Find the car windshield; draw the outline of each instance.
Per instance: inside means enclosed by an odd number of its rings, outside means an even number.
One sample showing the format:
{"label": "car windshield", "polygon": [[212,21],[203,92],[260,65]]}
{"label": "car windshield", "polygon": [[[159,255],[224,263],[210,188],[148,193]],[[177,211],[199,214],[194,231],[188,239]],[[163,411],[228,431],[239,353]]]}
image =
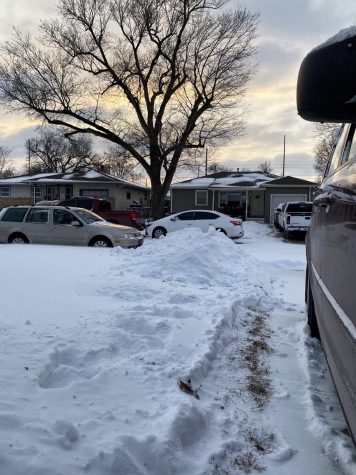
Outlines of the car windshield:
{"label": "car windshield", "polygon": [[87,224],[90,224],[98,222],[102,222],[106,221],[104,220],[97,215],[96,214],[84,209],[79,209],[75,210],[76,214]]}

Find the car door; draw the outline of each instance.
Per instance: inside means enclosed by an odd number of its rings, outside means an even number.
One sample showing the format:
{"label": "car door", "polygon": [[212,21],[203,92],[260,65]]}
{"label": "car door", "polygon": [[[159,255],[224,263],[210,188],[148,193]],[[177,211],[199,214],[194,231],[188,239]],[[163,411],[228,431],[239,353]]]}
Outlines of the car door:
{"label": "car door", "polygon": [[325,178],[321,186],[320,191],[314,202],[317,210],[317,222],[313,223],[315,214],[312,219],[312,225],[318,228],[316,233],[311,236],[311,244],[319,248],[319,261],[315,265],[314,273],[318,275],[322,299],[322,312],[319,319],[319,328],[322,335],[323,343],[331,370],[346,412],[350,409],[354,413],[356,409],[356,343],[356,302],[355,293],[356,271],[356,143],[355,125],[346,125],[340,138]]}
{"label": "car door", "polygon": [[189,227],[193,227],[194,223],[194,211],[188,211],[177,214],[175,217],[170,223],[170,229],[171,231],[175,231]]}
{"label": "car door", "polygon": [[343,127],[340,131],[336,146],[327,168],[323,182],[317,191],[313,203],[313,209],[311,223],[306,237],[308,246],[307,244],[309,278],[312,282],[313,293],[317,314],[321,315],[323,311],[322,306],[322,300],[323,292],[319,282],[322,271],[322,264],[329,263],[330,256],[326,256],[325,230],[327,215],[326,211],[328,206],[329,194],[327,184],[328,176],[332,175],[337,167],[343,153],[346,140],[348,133],[348,128]]}
{"label": "car door", "polygon": [[210,226],[211,227],[216,227],[216,220],[219,216],[216,214],[212,212],[206,211],[196,211],[194,217],[194,225],[195,227],[199,227],[203,232],[207,232]]}
{"label": "car door", "polygon": [[33,207],[28,213],[25,220],[23,227],[24,234],[29,238],[31,243],[38,244],[52,244],[52,225],[50,221],[50,208]]}
{"label": "car door", "polygon": [[[53,244],[72,245],[82,245],[86,244],[85,239],[85,227],[79,220],[71,211],[62,209],[53,209],[53,238],[52,240]],[[80,226],[71,224],[76,221],[76,222],[80,222]]]}

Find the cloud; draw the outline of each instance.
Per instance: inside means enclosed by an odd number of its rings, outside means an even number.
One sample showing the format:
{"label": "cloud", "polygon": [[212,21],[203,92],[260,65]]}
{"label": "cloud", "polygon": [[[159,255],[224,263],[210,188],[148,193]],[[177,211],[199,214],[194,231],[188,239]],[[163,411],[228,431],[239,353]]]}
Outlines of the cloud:
{"label": "cloud", "polygon": [[13,28],[15,27],[26,33],[36,33],[41,19],[48,18],[56,14],[56,10],[57,2],[54,0],[31,0],[30,2],[27,0],[1,0],[0,19],[0,40],[2,41],[9,38],[11,36]]}

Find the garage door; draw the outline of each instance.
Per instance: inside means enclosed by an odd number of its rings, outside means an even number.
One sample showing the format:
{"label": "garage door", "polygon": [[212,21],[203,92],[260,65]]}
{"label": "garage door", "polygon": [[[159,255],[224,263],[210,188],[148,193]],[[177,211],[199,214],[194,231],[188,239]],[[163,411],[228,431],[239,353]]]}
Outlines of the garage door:
{"label": "garage door", "polygon": [[271,195],[270,206],[270,222],[272,223],[273,221],[274,211],[276,207],[277,207],[279,203],[283,203],[291,201],[306,201],[307,199],[306,195],[304,194],[273,194]]}

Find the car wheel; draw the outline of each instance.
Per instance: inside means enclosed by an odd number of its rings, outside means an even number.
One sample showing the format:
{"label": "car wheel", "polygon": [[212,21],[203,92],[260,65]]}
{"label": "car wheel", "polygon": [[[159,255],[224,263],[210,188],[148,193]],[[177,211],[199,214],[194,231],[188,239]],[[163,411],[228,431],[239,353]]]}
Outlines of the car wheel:
{"label": "car wheel", "polygon": [[310,283],[308,270],[307,269],[306,278],[306,301],[307,317],[307,321],[310,331],[311,336],[320,339],[320,335],[317,321],[316,316],[313,296]]}
{"label": "car wheel", "polygon": [[216,228],[216,231],[220,232],[226,235],[227,235],[226,231],[224,229],[220,228]]}
{"label": "car wheel", "polygon": [[25,244],[29,243],[28,239],[23,235],[18,233],[19,234],[13,234],[13,235],[9,237],[8,242],[12,244]]}
{"label": "car wheel", "polygon": [[105,247],[103,248],[113,247],[112,243],[111,242],[108,238],[99,236],[92,239],[89,244],[90,247]]}
{"label": "car wheel", "polygon": [[162,227],[158,227],[153,230],[152,235],[153,238],[157,239],[161,237],[166,235],[167,234],[167,230],[164,228]]}

